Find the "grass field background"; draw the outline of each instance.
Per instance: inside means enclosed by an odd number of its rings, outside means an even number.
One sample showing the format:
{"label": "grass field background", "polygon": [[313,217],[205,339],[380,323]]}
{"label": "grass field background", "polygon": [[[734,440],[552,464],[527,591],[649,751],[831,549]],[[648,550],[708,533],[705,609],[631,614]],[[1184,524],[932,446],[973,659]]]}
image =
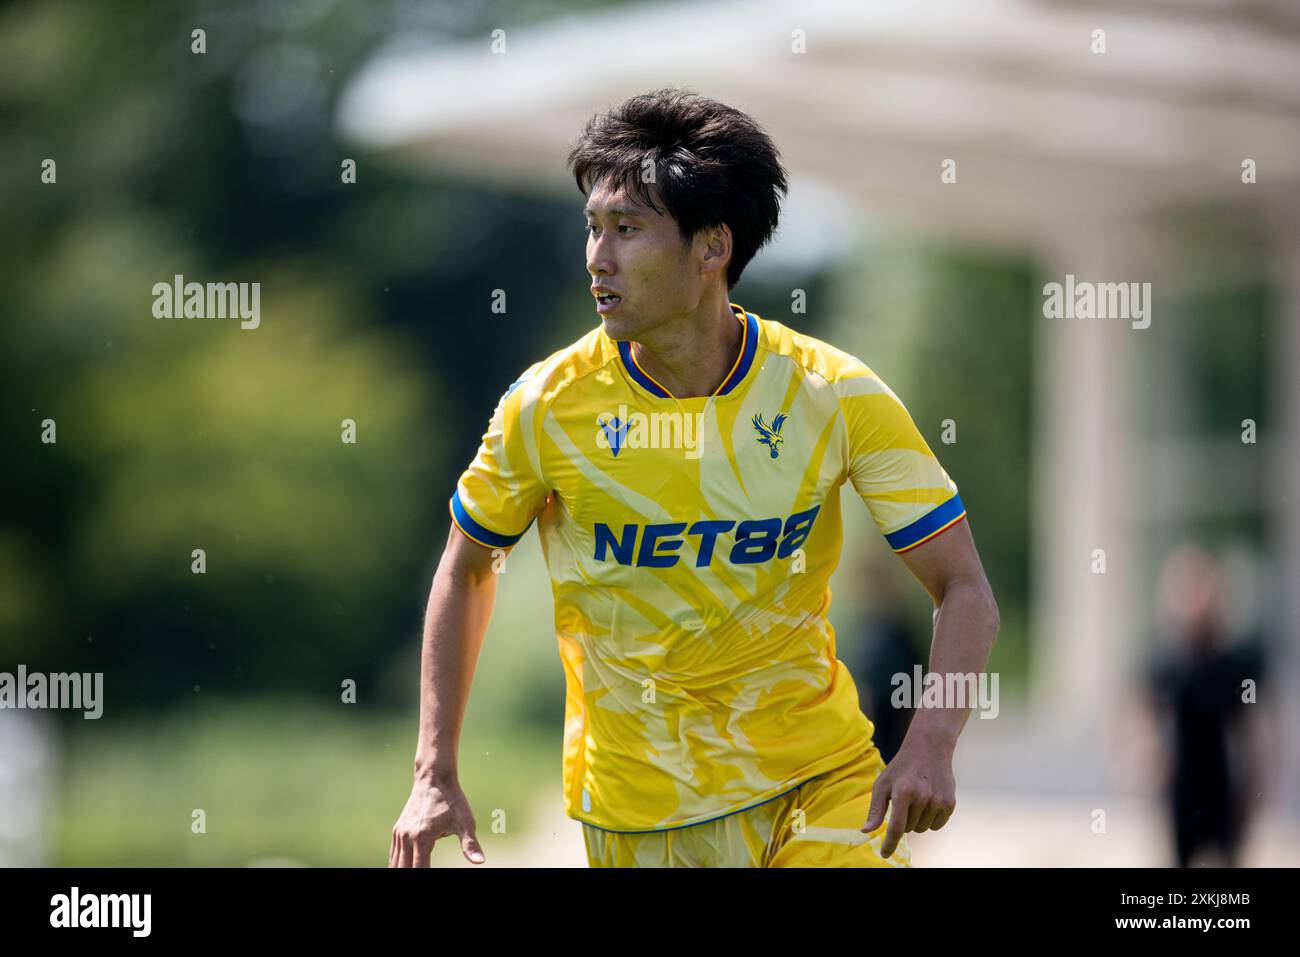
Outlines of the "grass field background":
{"label": "grass field background", "polygon": [[[315,866],[386,866],[391,829],[408,795],[416,725],[409,718],[357,717],[323,708],[276,703],[242,704],[235,708],[215,704],[159,722],[144,721],[96,732],[73,733],[66,739],[57,810],[53,813],[53,864],[60,866],[239,866],[262,863],[293,863]],[[484,851],[524,836],[537,803],[550,795],[560,803],[560,728],[552,736],[528,729],[468,729],[462,741],[460,778],[473,806]],[[458,854],[454,839],[435,849],[434,864]],[[506,833],[492,834],[492,810],[505,810]],[[206,833],[192,833],[193,810],[206,812]]]}

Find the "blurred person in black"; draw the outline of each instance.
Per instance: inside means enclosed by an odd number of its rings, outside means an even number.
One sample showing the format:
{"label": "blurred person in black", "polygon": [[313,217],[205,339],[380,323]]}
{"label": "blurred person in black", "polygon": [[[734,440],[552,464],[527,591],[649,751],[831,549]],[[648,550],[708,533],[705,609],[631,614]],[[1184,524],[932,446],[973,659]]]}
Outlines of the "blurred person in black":
{"label": "blurred person in black", "polygon": [[1147,676],[1165,757],[1164,787],[1177,864],[1183,868],[1202,861],[1205,852],[1216,853],[1222,866],[1237,866],[1245,831],[1263,787],[1255,730],[1257,703],[1265,665],[1262,645],[1257,636],[1232,642],[1223,615],[1223,576],[1216,560],[1198,545],[1183,545],[1169,556],[1160,575],[1159,600],[1168,639],[1151,663]]}
{"label": "blurred person in black", "polygon": [[926,666],[919,631],[908,615],[894,570],[875,559],[865,559],[859,580],[869,582],[867,606],[859,619],[860,640],[844,650],[847,664],[855,679],[861,708],[874,725],[873,741],[885,762],[891,761],[903,742],[913,714],[910,693],[905,707],[898,707],[892,702],[898,683],[897,675],[906,675],[910,683],[915,665]]}

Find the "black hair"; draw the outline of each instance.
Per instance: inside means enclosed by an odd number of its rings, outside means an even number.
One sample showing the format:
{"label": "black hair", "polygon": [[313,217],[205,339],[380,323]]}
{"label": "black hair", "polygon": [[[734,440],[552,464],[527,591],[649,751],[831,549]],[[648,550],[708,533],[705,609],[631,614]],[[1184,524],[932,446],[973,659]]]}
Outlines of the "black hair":
{"label": "black hair", "polygon": [[[589,121],[567,157],[578,187],[584,195],[602,181],[621,186],[659,213],[652,191],[656,189],[668,215],[675,219],[685,244],[701,230],[726,223],[733,233],[733,250],[727,271],[727,288],[734,288],[747,264],[777,229],[781,199],[788,191],[787,175],[774,142],[753,118],[742,111],[687,90],[669,88],[638,95]],[[643,172],[653,169],[653,183]]]}

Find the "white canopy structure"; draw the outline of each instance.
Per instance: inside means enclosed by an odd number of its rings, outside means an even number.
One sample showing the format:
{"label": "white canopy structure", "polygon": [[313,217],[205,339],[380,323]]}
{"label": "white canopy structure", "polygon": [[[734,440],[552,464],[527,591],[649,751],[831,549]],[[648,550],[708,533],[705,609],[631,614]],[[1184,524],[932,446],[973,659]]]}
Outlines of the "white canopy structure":
{"label": "white canopy structure", "polygon": [[[1278,192],[1300,193],[1300,6],[1290,2],[1069,3],[1038,0],[934,0],[924,3],[722,1],[633,6],[516,31],[502,24],[502,36],[453,47],[380,57],[353,85],[341,108],[343,129],[371,147],[468,177],[542,189],[572,188],[559,158],[590,115],[632,94],[660,86],[685,85],[755,113],[774,134],[791,169],[835,184],[863,204],[916,228],[975,237],[1051,242],[1074,222],[1122,222],[1179,201],[1218,199],[1264,215]],[[1258,161],[1265,190],[1242,191],[1239,164],[1248,157]],[[959,189],[940,189],[939,161],[950,156],[959,162]]]}

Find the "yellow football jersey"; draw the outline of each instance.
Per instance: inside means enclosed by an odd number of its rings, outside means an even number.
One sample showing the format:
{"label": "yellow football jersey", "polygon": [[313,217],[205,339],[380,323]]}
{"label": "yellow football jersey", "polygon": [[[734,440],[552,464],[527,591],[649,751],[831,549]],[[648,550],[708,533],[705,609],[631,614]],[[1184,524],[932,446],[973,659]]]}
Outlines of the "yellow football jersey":
{"label": "yellow football jersey", "polygon": [[940,533],[966,515],[959,494],[898,398],[865,364],[837,348],[731,305],[744,330],[740,356],[712,396],[677,399],[637,366],[629,343],[612,341],[601,327],[528,369],[501,397],[476,457],[459,481],[449,507],[459,529],[484,546],[509,548],[536,520],[554,594],[555,626],[567,685],[563,764],[565,808],[570,817],[610,831],[644,831],[687,826],[762,803],[860,755],[874,728],[861,711],[852,677],[836,656],[828,582],[841,552],[840,485],[850,480],[892,549],[900,553]]}

